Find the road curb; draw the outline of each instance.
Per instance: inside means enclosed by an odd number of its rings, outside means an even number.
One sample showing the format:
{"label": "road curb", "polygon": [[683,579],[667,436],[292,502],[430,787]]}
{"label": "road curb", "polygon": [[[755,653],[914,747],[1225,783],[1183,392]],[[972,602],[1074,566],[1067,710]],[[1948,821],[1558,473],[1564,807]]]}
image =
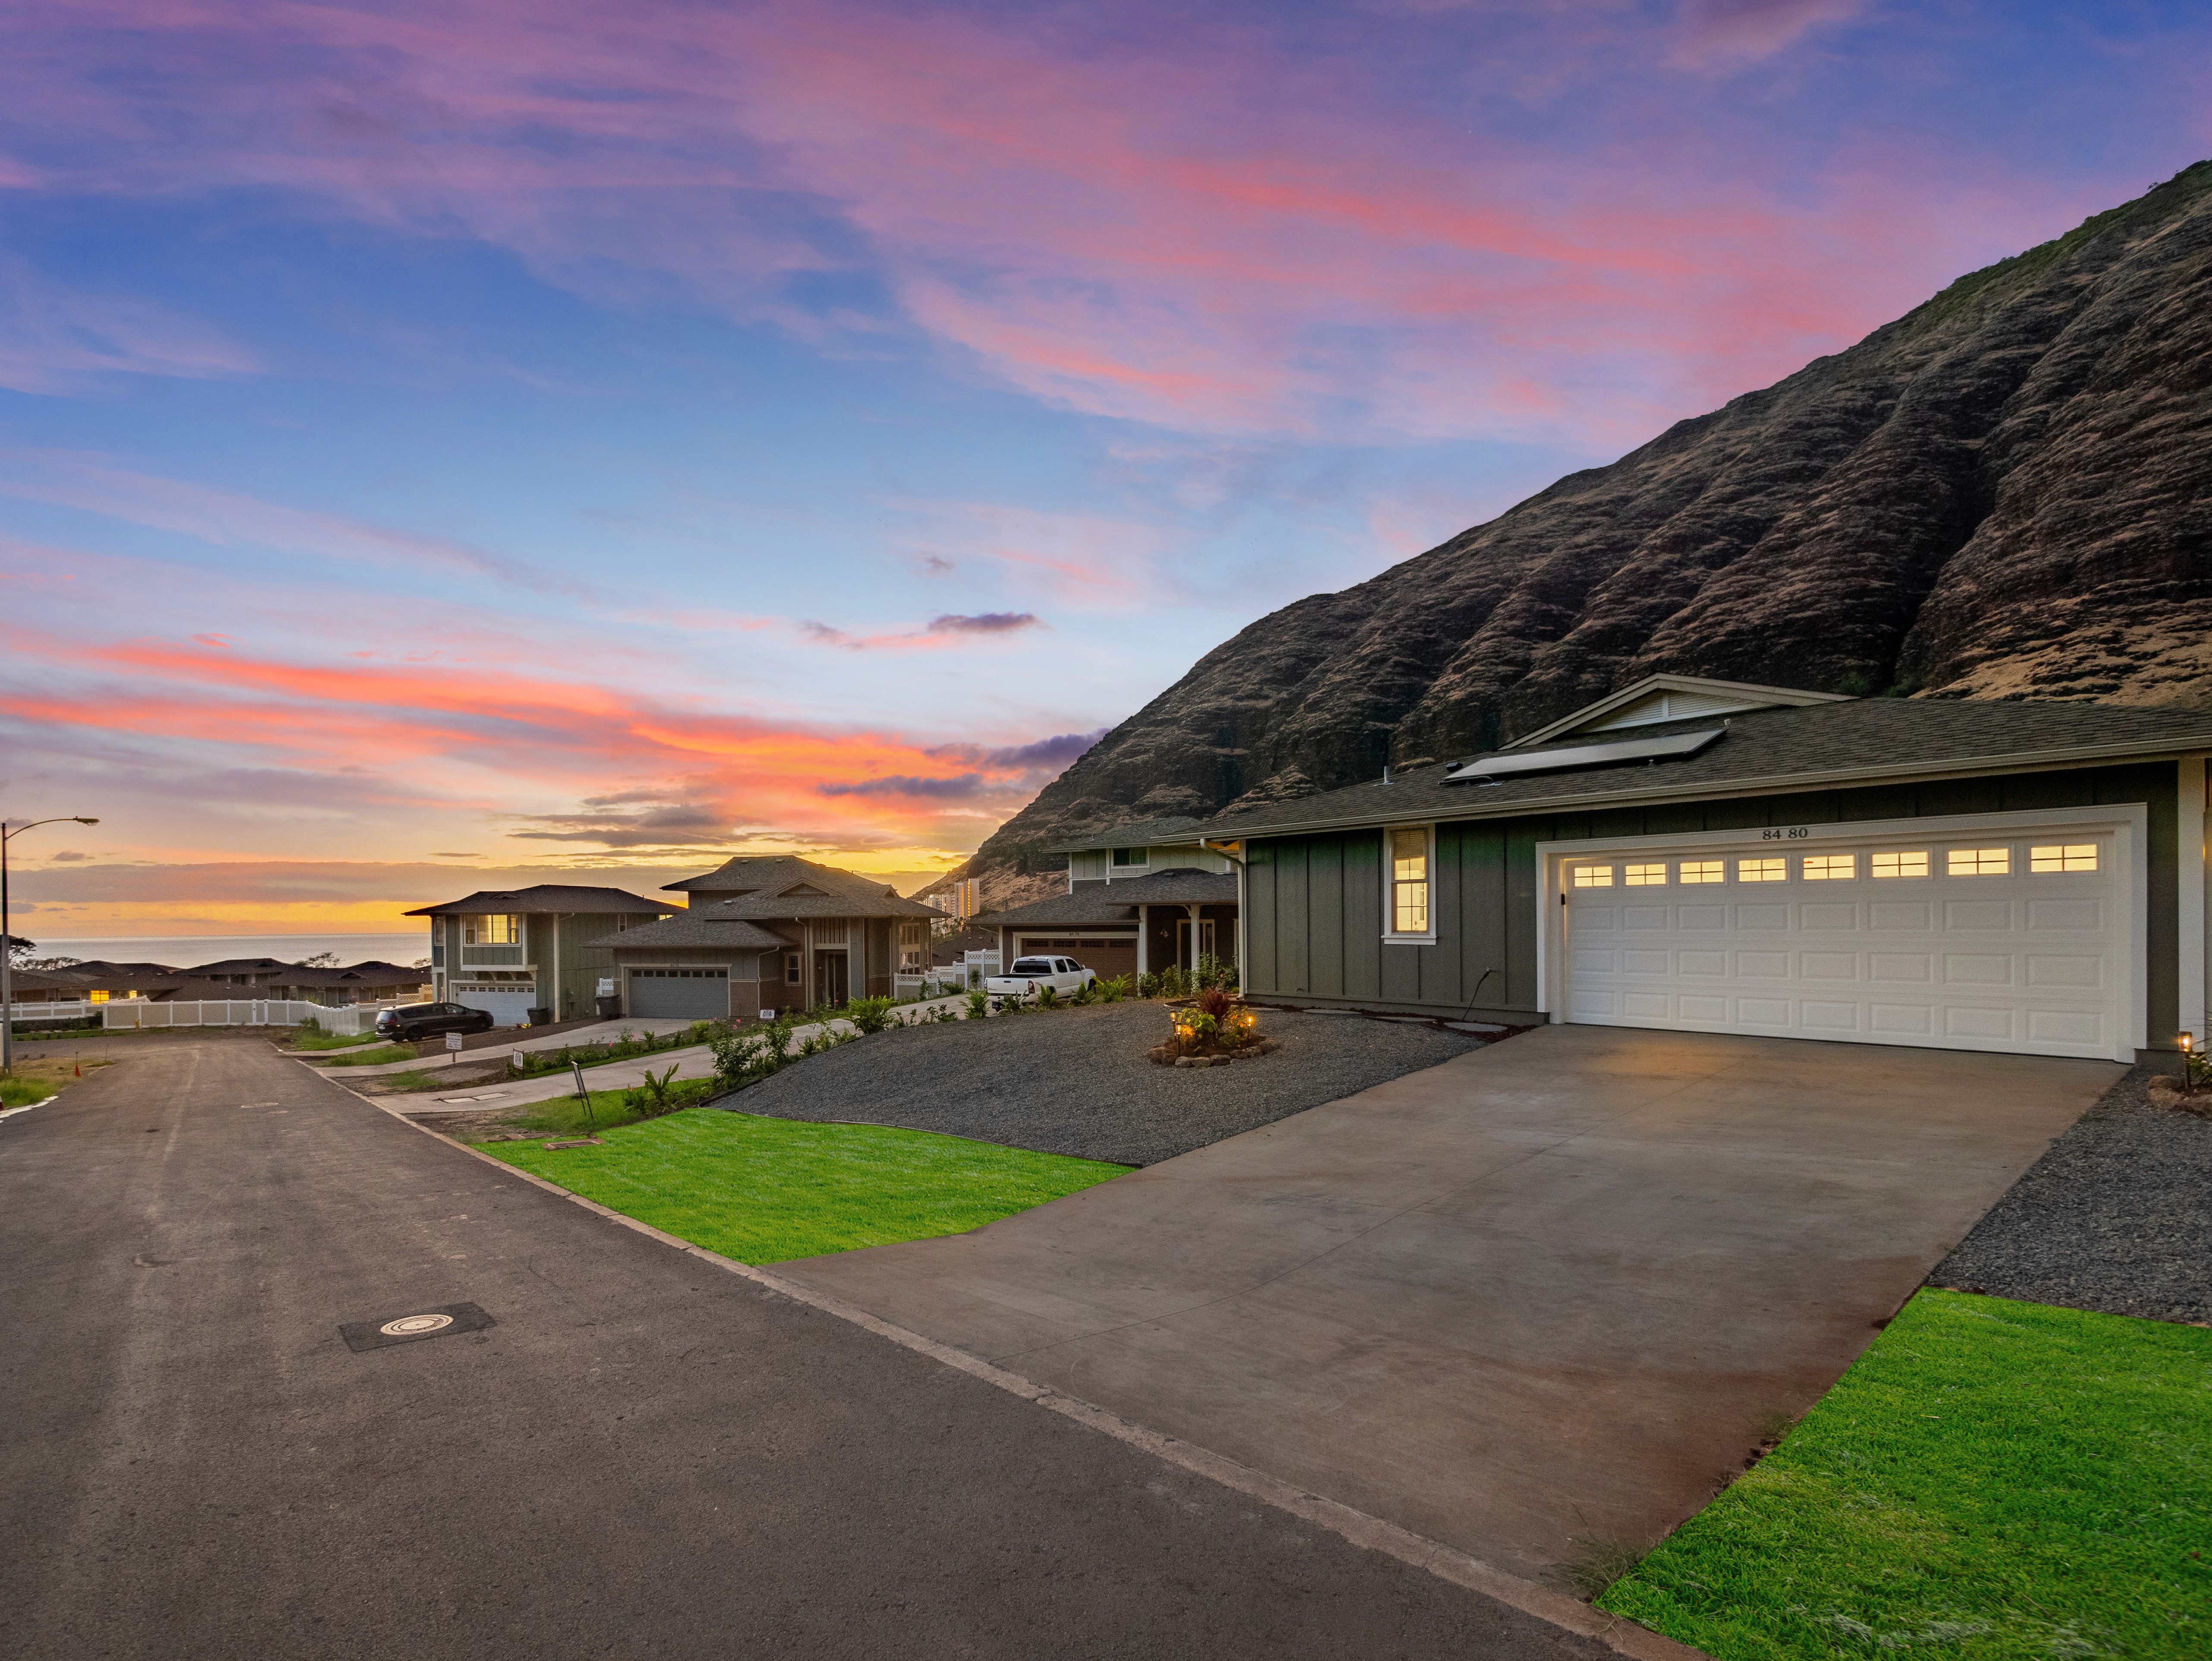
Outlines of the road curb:
{"label": "road curb", "polygon": [[498,1170],[775,1293],[836,1317],[1194,1474],[1329,1530],[1357,1546],[1379,1552],[1640,1661],[1710,1661],[1704,1652],[1378,1518],[1309,1492],[1212,1451],[1146,1428],[1097,1405],[1031,1381],[975,1355],[894,1324],[840,1299],[697,1246],[442,1135],[381,1101],[356,1096],[418,1132]]}

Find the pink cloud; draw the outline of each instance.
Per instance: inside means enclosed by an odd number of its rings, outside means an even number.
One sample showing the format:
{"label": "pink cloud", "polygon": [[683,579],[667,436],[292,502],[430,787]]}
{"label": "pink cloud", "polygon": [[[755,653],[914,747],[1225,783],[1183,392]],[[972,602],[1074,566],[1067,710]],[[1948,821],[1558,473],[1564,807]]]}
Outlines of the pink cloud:
{"label": "pink cloud", "polygon": [[[119,374],[210,380],[252,374],[261,367],[252,354],[211,326],[143,298],[72,290],[42,276],[21,259],[0,253],[0,386],[31,393],[74,393]],[[0,187],[32,186],[29,175],[14,179],[0,170]]]}
{"label": "pink cloud", "polygon": [[[1054,24],[883,7],[769,4],[722,13],[662,0],[551,10],[499,0],[466,7],[106,6],[38,7],[68,72],[0,83],[31,121],[103,139],[100,186],[161,190],[247,184],[302,189],[375,222],[427,234],[467,234],[517,250],[554,279],[620,299],[679,292],[819,334],[884,325],[798,308],[781,288],[791,273],[861,265],[879,270],[903,312],[978,374],[1079,411],[1216,432],[1483,434],[1611,444],[1777,374],[1899,313],[1981,255],[2061,228],[2073,204],[1990,200],[1963,214],[1958,173],[1886,167],[1880,201],[1860,206],[1844,173],[1789,200],[1761,182],[1759,162],[1665,124],[1569,159],[1379,103],[1357,79],[1285,58],[1263,33],[1194,21],[1165,44],[1072,42]],[[1573,19],[1577,36],[1711,64],[1771,53],[1853,10],[1847,0],[1705,0],[1662,37],[1632,10]],[[93,72],[151,31],[179,72],[129,91]]]}

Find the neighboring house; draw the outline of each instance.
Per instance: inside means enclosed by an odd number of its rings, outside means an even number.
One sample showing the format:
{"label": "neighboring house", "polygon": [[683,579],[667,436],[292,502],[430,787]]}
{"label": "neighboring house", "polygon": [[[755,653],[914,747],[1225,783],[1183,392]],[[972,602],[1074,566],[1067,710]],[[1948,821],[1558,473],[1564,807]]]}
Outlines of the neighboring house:
{"label": "neighboring house", "polygon": [[690,909],[665,921],[602,941],[621,967],[624,1013],[629,1015],[749,1019],[765,1010],[843,1005],[855,996],[888,995],[895,972],[917,972],[928,963],[932,922],[944,915],[921,902],[902,898],[881,881],[789,855],[732,858],[714,872],[667,886],[689,896]]}
{"label": "neighboring house", "polygon": [[56,970],[15,969],[9,972],[9,996],[13,1004],[74,1002],[84,1001],[93,991],[90,979],[77,974],[73,969]]}
{"label": "neighboring house", "polygon": [[150,996],[175,980],[181,972],[170,966],[144,962],[122,963],[88,959],[68,966],[64,972],[80,981],[86,989],[79,995],[95,1002]]}
{"label": "neighboring house", "polygon": [[[1070,955],[1104,978],[1155,972],[1171,967],[1191,969],[1206,955],[1232,962],[1237,950],[1239,888],[1235,875],[1193,867],[1149,868],[1149,874],[1085,882],[1072,891],[982,918],[997,930],[1003,964],[1025,953],[1048,952]],[[1135,850],[1170,856],[1173,849],[1139,849]]]}
{"label": "neighboring house", "polygon": [[1233,873],[1233,861],[1206,845],[1197,830],[1199,820],[1187,817],[1170,817],[1134,823],[1054,849],[1068,855],[1067,891],[1073,893],[1146,877],[1169,870],[1192,869],[1217,873]]}
{"label": "neighboring house", "polygon": [[2207,1028],[2206,753],[2212,751],[2212,711],[2063,703],[1838,698],[1800,691],[1655,676],[1474,762],[1398,767],[1386,778],[1254,809],[1198,827],[1243,860],[1243,985],[1269,1001],[1525,1021],[1562,1021],[2131,1061]]}
{"label": "neighboring house", "polygon": [[503,1024],[571,1019],[594,1013],[599,982],[617,977],[615,958],[604,943],[607,936],[653,922],[671,914],[672,905],[611,888],[543,885],[520,891],[482,891],[459,900],[418,909],[405,915],[431,918],[432,999],[486,1010]]}
{"label": "neighboring house", "polygon": [[[174,971],[198,981],[255,989],[267,985],[276,978],[294,973],[298,965],[272,958],[258,958],[220,960]],[[237,996],[235,992],[223,995]]]}

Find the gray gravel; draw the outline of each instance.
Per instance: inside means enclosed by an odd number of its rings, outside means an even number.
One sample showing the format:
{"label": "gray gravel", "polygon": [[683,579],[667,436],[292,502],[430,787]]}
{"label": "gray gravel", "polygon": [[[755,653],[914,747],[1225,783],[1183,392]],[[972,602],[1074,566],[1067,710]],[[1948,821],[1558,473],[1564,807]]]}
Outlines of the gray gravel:
{"label": "gray gravel", "polygon": [[1124,1165],[1153,1164],[1482,1047],[1480,1040],[1427,1027],[1341,1016],[1263,1012],[1260,1030],[1282,1044],[1273,1055],[1203,1070],[1158,1067],[1143,1052],[1168,1034],[1162,1004],[1132,1002],[891,1031],[820,1054],[712,1104],[743,1112],[804,1120],[860,1122],[906,1127]]}
{"label": "gray gravel", "polygon": [[2125,1076],[2033,1166],[1929,1278],[1931,1284],[2051,1305],[2172,1321],[2212,1323],[2212,1121],[2148,1104],[2146,1088],[2153,1069],[2139,1067]]}

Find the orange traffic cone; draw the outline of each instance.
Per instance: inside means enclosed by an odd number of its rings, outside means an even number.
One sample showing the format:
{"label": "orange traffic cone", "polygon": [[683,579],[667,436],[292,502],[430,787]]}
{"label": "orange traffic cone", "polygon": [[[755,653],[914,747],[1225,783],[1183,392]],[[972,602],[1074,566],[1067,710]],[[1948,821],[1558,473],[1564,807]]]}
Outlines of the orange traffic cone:
{"label": "orange traffic cone", "polygon": [[81,1063],[77,1063],[75,1068],[75,1076],[82,1079],[82,1075]]}

